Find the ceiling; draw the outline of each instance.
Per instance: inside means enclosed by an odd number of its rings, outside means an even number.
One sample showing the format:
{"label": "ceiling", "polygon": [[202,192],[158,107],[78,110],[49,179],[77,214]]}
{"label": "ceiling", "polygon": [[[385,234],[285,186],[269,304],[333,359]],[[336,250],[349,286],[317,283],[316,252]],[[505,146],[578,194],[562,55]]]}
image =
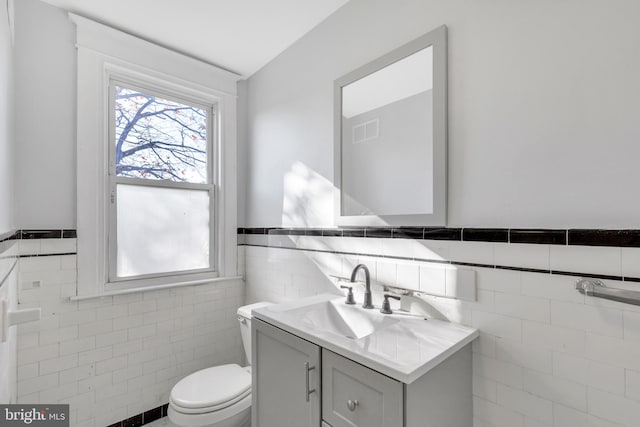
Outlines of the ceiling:
{"label": "ceiling", "polygon": [[348,1],[344,0],[109,0],[42,0],[47,3],[109,25],[142,38],[179,51],[247,77],[254,73]]}

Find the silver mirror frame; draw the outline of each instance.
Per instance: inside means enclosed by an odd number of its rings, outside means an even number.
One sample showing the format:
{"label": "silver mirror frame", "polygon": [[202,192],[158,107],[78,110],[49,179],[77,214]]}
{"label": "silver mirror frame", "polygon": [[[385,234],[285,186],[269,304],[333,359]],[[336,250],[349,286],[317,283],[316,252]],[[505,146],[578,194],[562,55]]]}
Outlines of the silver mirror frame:
{"label": "silver mirror frame", "polygon": [[[447,98],[447,28],[443,25],[422,36],[339,78],[334,81],[334,182],[335,190],[334,201],[336,226],[384,226],[388,225],[399,226],[445,226],[447,213],[447,113],[448,109]],[[394,215],[368,215],[354,216],[342,215],[342,88],[347,85],[430,46],[433,47],[433,187],[433,214]]]}

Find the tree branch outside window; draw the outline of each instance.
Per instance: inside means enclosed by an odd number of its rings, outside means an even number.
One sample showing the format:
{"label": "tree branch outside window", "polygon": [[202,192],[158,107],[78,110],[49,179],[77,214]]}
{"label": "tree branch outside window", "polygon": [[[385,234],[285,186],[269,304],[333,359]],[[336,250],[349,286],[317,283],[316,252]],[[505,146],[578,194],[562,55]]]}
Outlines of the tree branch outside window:
{"label": "tree branch outside window", "polygon": [[164,99],[127,88],[115,86],[115,104],[116,148],[115,152],[116,176],[195,183],[207,183],[207,110]]}

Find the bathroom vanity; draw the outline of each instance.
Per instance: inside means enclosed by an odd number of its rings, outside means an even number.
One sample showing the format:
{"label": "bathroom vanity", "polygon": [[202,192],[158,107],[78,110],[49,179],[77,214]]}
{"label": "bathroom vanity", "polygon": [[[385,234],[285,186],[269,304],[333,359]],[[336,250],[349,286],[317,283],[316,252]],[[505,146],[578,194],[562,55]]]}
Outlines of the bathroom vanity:
{"label": "bathroom vanity", "polygon": [[344,304],[344,299],[333,295],[321,295],[290,303],[280,304],[255,310],[252,332],[252,374],[253,392],[252,417],[253,427],[309,426],[336,427],[472,427],[472,401],[471,342],[478,334],[477,330],[453,323],[433,320],[399,312],[389,315]]}

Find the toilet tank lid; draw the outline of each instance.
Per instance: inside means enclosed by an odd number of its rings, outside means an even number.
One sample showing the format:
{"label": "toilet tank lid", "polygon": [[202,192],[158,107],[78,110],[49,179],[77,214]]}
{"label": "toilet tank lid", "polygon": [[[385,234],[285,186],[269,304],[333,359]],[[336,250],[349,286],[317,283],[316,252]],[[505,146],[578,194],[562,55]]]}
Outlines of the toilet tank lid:
{"label": "toilet tank lid", "polygon": [[259,302],[257,303],[251,304],[243,306],[238,309],[237,314],[245,318],[250,319],[252,318],[252,310],[271,305],[273,305],[273,303],[269,302]]}

